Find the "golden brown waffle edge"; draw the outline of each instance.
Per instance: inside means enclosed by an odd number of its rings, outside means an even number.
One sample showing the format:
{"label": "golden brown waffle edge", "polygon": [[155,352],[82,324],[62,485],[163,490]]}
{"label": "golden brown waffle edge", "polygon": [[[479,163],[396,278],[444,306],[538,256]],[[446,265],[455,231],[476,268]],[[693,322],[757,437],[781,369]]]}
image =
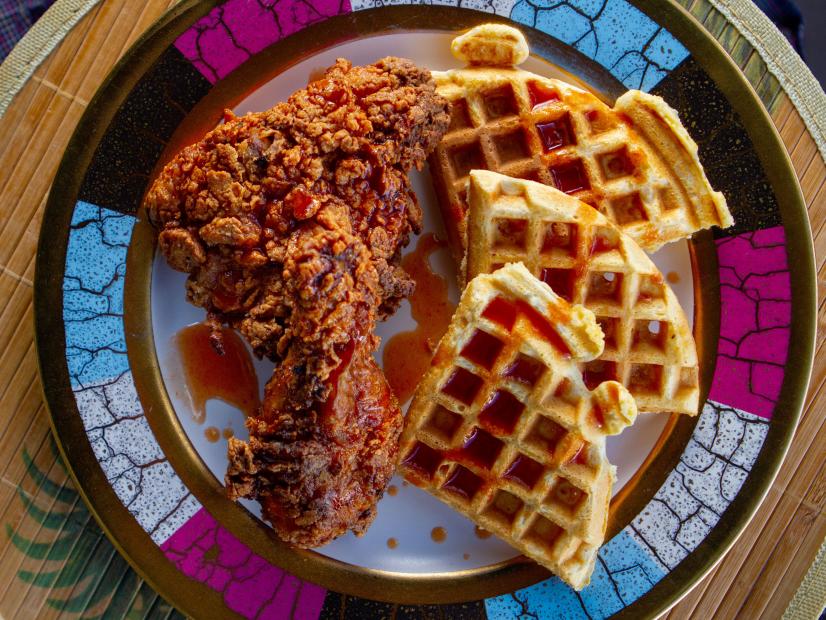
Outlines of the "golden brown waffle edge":
{"label": "golden brown waffle edge", "polygon": [[583,304],[595,314],[607,344],[598,359],[581,363],[587,385],[595,385],[606,379],[617,380],[629,389],[641,411],[696,415],[699,407],[699,369],[695,342],[688,321],[675,295],[656,266],[637,244],[592,207],[551,187],[486,171],[473,171],[470,175],[470,209],[468,219],[468,254],[465,262],[467,279],[490,272],[508,263],[522,262],[531,273],[573,304]]}
{"label": "golden brown waffle edge", "polygon": [[588,584],[598,549],[604,538],[615,471],[605,455],[605,434],[616,434],[635,420],[637,408],[630,394],[617,382],[605,382],[592,391],[585,387],[577,362],[590,360],[602,351],[603,338],[590,310],[570,305],[533,277],[521,264],[511,264],[495,273],[474,278],[464,292],[449,329],[438,345],[431,367],[418,387],[408,412],[400,446],[400,471],[405,477],[554,572],[578,590]]}
{"label": "golden brown waffle edge", "polygon": [[[574,195],[597,208],[648,252],[712,226],[728,227],[733,223],[723,194],[713,191],[697,155],[697,146],[679,120],[678,114],[659,97],[632,90],[621,96],[612,109],[594,95],[562,81],[541,76],[510,66],[483,64],[491,57],[492,35],[488,33],[483,37],[486,51],[476,58],[465,43],[462,59],[472,65],[461,69],[433,73],[438,92],[453,103],[451,127],[430,159],[430,166],[453,252],[458,264],[464,255],[467,175],[471,169],[486,169],[551,185]],[[499,25],[500,29],[514,32],[522,36],[516,29]],[[472,31],[460,37],[471,38]]]}

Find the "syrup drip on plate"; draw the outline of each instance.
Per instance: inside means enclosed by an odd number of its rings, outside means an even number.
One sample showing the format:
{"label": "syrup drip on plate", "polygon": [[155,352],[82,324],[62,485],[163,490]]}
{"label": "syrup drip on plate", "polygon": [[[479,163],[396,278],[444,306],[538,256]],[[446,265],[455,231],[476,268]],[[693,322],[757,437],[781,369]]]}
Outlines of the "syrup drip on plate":
{"label": "syrup drip on plate", "polygon": [[437,526],[432,529],[431,534],[431,539],[438,544],[442,543],[447,539],[447,533],[444,527]]}
{"label": "syrup drip on plate", "polygon": [[485,539],[490,538],[492,534],[488,531],[484,529],[477,525],[474,528],[474,532],[477,538],[484,540]]}
{"label": "syrup drip on plate", "polygon": [[446,331],[456,307],[448,298],[448,283],[443,277],[433,272],[429,262],[430,257],[437,251],[447,247],[446,243],[431,233],[420,237],[415,250],[403,258],[401,265],[416,283],[415,292],[410,296],[411,314],[417,325],[415,330],[398,333],[386,342],[383,355],[383,368],[389,384],[400,404],[406,402],[412,395],[428,367],[437,344]]}
{"label": "syrup drip on plate", "polygon": [[[213,399],[219,399],[239,409],[247,416],[254,415],[260,404],[258,381],[249,352],[241,338],[234,330],[225,328],[221,329],[224,351],[223,356],[217,353],[210,342],[210,327],[202,322],[182,328],[174,337],[174,343],[180,355],[186,386],[192,401],[194,418],[197,423],[204,423],[206,416],[206,401]],[[215,429],[216,436],[219,430]]]}

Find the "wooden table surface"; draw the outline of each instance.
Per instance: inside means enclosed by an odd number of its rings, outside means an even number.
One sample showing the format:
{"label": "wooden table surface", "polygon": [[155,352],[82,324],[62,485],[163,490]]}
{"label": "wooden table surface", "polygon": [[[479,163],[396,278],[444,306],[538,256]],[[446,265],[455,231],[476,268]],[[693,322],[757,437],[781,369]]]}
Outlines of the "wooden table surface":
{"label": "wooden table surface", "polygon": [[[86,105],[116,61],[162,12],[176,3],[168,0],[108,0],[97,5],[73,28],[17,94],[0,125],[0,373],[0,520],[7,534],[0,543],[0,617],[91,616],[118,608],[115,615],[166,616],[175,613],[121,559],[87,512],[55,454],[38,376],[32,319],[34,259],[42,213],[62,153]],[[805,408],[788,456],[756,516],[726,557],[666,617],[777,618],[784,612],[826,536],[826,423],[826,356],[823,352],[826,317],[823,301],[826,274],[826,166],[795,107],[750,44],[705,0],[680,0],[723,45],[743,69],[767,107],[790,154],[808,206],[817,260],[819,309],[815,364]]]}

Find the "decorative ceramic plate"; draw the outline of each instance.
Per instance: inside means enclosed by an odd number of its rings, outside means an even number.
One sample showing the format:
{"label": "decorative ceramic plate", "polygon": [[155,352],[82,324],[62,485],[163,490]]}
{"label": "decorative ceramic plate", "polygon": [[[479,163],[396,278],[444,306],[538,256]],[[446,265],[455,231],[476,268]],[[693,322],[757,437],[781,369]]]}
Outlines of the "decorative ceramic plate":
{"label": "decorative ceramic plate", "polygon": [[[815,322],[813,253],[805,208],[789,160],[770,120],[736,66],[691,17],[675,5],[661,0],[474,0],[421,3],[354,0],[237,0],[202,2],[184,1],[158,22],[123,58],[87,109],[59,169],[44,219],[37,262],[36,311],[41,370],[57,440],[86,501],[118,548],[161,593],[185,613],[204,618],[235,613],[245,617],[374,617],[402,603],[405,615],[431,613],[419,604],[446,603],[445,616],[586,618],[654,616],[678,600],[721,557],[751,517],[779,468],[799,415],[811,367]],[[246,435],[241,410],[214,398],[202,409],[188,384],[175,334],[205,316],[185,301],[184,276],[169,269],[155,251],[153,232],[139,206],[148,183],[166,159],[216,125],[225,107],[240,113],[267,109],[307,83],[309,77],[341,56],[365,64],[387,55],[406,56],[433,70],[457,66],[448,49],[454,32],[494,19],[514,22],[527,34],[533,54],[525,69],[578,83],[609,102],[631,87],[662,95],[678,112],[695,140],[712,185],[725,193],[737,224],[729,230],[699,233],[692,241],[672,244],[653,257],[693,319],[700,357],[704,407],[697,418],[648,414],[609,444],[609,458],[619,468],[608,533],[590,585],[578,594],[496,538],[480,536],[472,524],[420,490],[397,479],[379,504],[378,518],[363,538],[347,535],[316,551],[296,551],[279,542],[253,503],[231,503],[223,494],[227,435]],[[405,250],[426,254],[423,244],[442,229],[427,170],[412,177],[425,214],[425,233]],[[417,327],[407,303],[377,331],[385,342]],[[436,249],[428,259],[434,278],[454,282],[448,253]],[[262,385],[273,368],[266,362],[253,363]]]}

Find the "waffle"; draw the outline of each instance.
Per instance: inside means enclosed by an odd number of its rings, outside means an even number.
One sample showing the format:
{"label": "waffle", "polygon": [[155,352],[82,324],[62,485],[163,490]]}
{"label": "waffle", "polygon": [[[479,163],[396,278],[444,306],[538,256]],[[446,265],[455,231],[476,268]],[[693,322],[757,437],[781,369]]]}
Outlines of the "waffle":
{"label": "waffle", "polygon": [[400,446],[400,471],[404,476],[555,573],[577,590],[587,585],[605,532],[615,468],[607,461],[604,436],[618,433],[635,419],[637,411],[632,396],[617,382],[606,382],[589,392],[576,363],[592,359],[602,351],[603,339],[592,313],[583,307],[568,304],[530,274],[523,265],[511,264],[492,274],[477,276],[466,288],[448,331],[438,345],[432,365],[417,389],[407,415]]}
{"label": "waffle", "polygon": [[491,272],[508,263],[519,262],[562,297],[575,304],[583,304],[594,313],[606,339],[605,347],[598,359],[581,364],[586,384],[592,386],[607,379],[620,381],[634,397],[640,410],[648,412],[672,412],[697,415],[699,400],[698,362],[695,344],[687,319],[676,297],[653,262],[632,240],[592,207],[551,187],[534,182],[511,178],[489,171],[475,171],[470,174],[469,191],[467,278]]}
{"label": "waffle", "polygon": [[448,131],[430,158],[430,166],[454,256],[459,262],[464,254],[467,177],[471,169],[485,169],[554,186],[597,208],[648,252],[656,251],[663,244],[688,237],[696,231],[713,226],[729,227],[733,222],[723,195],[712,189],[700,163],[696,145],[680,122],[677,113],[660,98],[633,89],[620,97],[612,109],[594,95],[562,81],[543,77],[511,66],[490,66],[492,39],[498,32],[506,50],[501,56],[519,59],[525,55],[507,51],[521,47],[512,38],[523,36],[515,28],[498,26],[496,30],[473,37],[474,29],[458,38],[463,40],[459,47],[454,42],[454,55],[472,65],[467,68],[433,73],[438,92],[452,103],[451,121]]}

